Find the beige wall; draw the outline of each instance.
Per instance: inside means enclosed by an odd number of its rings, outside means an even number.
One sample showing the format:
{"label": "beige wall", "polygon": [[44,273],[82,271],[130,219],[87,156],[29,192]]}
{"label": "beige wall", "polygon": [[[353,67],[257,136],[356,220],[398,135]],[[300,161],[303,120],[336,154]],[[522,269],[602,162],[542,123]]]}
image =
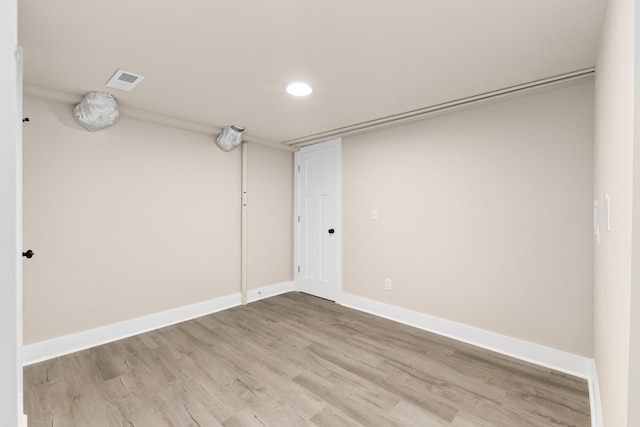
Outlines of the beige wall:
{"label": "beige wall", "polygon": [[634,170],[634,4],[633,0],[611,0],[608,5],[598,58],[596,83],[595,168],[594,198],[601,204],[605,192],[611,198],[611,232],[606,231],[601,220],[601,245],[594,250],[595,320],[595,357],[600,387],[604,426],[620,426],[635,425],[628,420],[629,400],[631,296],[633,258],[632,254],[633,184]]}
{"label": "beige wall", "polygon": [[213,137],[179,130],[122,117],[113,127],[94,133],[83,130],[72,120],[71,106],[26,97],[24,111],[31,120],[24,128],[24,244],[37,254],[24,266],[24,337],[27,344],[227,295],[240,292],[240,149],[226,154],[215,145]]}
{"label": "beige wall", "polygon": [[248,213],[247,217],[248,253],[248,288],[252,289],[293,280],[293,153],[255,144],[248,144]]}
{"label": "beige wall", "polygon": [[[582,355],[592,356],[592,238],[591,234],[593,81],[589,80],[556,87],[406,125],[344,139],[343,152],[344,194],[344,292]],[[379,221],[370,221],[370,209],[379,208]],[[384,291],[384,278],[392,278],[393,291]]]}

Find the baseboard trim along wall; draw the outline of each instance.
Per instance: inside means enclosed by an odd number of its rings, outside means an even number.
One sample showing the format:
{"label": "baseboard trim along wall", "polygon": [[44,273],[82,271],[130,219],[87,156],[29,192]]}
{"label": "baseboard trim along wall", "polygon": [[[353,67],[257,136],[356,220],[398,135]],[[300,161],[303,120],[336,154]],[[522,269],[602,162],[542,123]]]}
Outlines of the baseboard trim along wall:
{"label": "baseboard trim along wall", "polygon": [[589,358],[518,339],[410,310],[344,293],[340,297],[338,303],[344,306],[368,313],[467,343],[525,361],[588,380],[592,420],[592,427],[602,427],[599,407],[600,401],[594,360]]}
{"label": "baseboard trim along wall", "polygon": [[255,289],[248,290],[247,295],[247,302],[254,302],[258,300],[274,296],[293,291],[295,290],[293,281],[289,281]]}
{"label": "baseboard trim along wall", "polygon": [[[241,296],[239,292],[234,294],[138,318],[64,336],[23,346],[22,357],[24,366],[47,360],[132,336],[224,310],[241,305]],[[291,291],[295,288],[293,282],[285,282],[248,291],[248,302]]]}
{"label": "baseboard trim along wall", "polygon": [[[592,359],[454,322],[356,296],[342,293],[337,302],[341,305],[415,327],[506,355],[588,380],[591,410],[592,427],[602,427],[599,391],[595,363]],[[24,366],[47,360],[178,323],[241,305],[241,293],[234,294],[114,324],[24,346],[22,352]],[[247,294],[247,299],[249,303],[295,290],[294,282],[290,281],[249,290]]]}

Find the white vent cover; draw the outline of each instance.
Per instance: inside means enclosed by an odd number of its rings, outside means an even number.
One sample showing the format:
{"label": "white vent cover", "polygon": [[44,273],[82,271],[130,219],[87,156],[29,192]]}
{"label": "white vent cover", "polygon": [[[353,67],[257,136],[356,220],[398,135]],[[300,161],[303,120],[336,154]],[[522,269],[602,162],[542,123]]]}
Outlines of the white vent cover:
{"label": "white vent cover", "polygon": [[141,75],[120,69],[118,69],[111,79],[105,84],[109,87],[120,89],[126,91],[130,91],[142,81],[145,78]]}

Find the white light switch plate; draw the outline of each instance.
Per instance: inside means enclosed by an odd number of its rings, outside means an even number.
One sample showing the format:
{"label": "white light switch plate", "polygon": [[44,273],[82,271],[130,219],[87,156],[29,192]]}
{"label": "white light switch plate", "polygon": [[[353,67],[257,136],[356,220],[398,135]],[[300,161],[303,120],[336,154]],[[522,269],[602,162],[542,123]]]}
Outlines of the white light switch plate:
{"label": "white light switch plate", "polygon": [[378,209],[376,208],[372,208],[371,213],[371,220],[378,220],[379,216],[378,213]]}
{"label": "white light switch plate", "polygon": [[608,194],[605,194],[604,197],[603,201],[604,217],[604,221],[606,228],[607,231],[611,231],[610,216],[610,200]]}

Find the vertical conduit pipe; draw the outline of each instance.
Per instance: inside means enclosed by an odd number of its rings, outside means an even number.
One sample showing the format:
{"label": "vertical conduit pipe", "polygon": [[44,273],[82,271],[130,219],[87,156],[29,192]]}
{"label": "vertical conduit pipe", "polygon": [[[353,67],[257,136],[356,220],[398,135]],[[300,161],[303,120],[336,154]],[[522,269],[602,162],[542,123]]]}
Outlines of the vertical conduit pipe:
{"label": "vertical conduit pipe", "polygon": [[244,141],[241,145],[242,160],[241,173],[241,189],[242,193],[241,202],[241,302],[243,305],[247,304],[247,233],[247,200],[248,152],[248,148]]}

